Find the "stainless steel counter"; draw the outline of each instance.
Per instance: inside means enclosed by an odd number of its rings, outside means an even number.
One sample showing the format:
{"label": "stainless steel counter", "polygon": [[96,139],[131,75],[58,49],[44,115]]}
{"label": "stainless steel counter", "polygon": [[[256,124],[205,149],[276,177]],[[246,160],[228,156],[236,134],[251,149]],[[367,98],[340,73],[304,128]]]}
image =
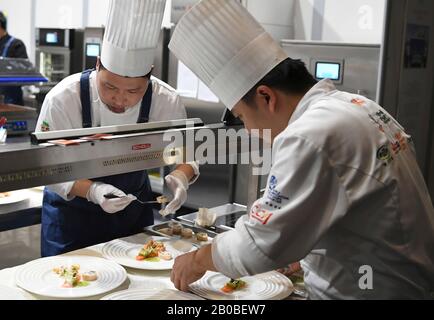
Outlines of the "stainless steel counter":
{"label": "stainless steel counter", "polygon": [[39,224],[41,220],[41,213],[43,194],[43,188],[32,188],[18,191],[23,194],[24,200],[14,203],[0,205],[0,232],[3,231]]}

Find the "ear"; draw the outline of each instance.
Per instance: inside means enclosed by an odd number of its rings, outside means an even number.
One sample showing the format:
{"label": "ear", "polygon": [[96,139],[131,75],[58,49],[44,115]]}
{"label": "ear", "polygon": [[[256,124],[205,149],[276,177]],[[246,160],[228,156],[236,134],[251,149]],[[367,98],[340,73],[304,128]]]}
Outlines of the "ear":
{"label": "ear", "polygon": [[266,107],[269,111],[273,113],[276,112],[277,108],[277,96],[274,90],[268,86],[264,85],[262,85],[257,88],[256,92],[257,96],[257,102],[259,106]]}

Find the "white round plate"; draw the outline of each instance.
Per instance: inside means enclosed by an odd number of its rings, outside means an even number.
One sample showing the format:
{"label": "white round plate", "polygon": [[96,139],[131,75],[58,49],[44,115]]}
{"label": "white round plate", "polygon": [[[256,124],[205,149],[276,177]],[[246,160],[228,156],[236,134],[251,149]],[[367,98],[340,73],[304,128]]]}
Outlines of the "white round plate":
{"label": "white round plate", "polygon": [[122,240],[114,240],[105,244],[102,249],[102,253],[105,258],[112,260],[124,266],[138,269],[151,270],[168,270],[172,269],[175,257],[197,249],[192,243],[181,240],[172,240],[162,237],[151,237],[155,240],[163,242],[167,251],[171,253],[173,259],[169,260],[150,261],[144,260],[139,261],[135,258],[144,244],[133,243]]}
{"label": "white round plate", "polygon": [[101,300],[204,300],[204,299],[195,295],[188,293],[172,289],[153,289],[142,288],[138,289],[130,289],[117,292],[113,293],[102,298]]}
{"label": "white round plate", "polygon": [[285,298],[293,292],[293,284],[287,277],[276,271],[273,271],[252,276],[240,278],[246,282],[246,287],[231,293],[224,293],[221,289],[230,279],[222,274],[208,271],[201,279],[190,285],[191,291],[198,295],[207,299],[216,300],[280,300]]}
{"label": "white round plate", "polygon": [[15,203],[25,200],[29,198],[29,195],[27,191],[23,190],[18,190],[16,191],[12,191],[8,192],[10,195],[6,197],[2,198],[0,198],[0,205],[3,205]]}
{"label": "white round plate", "polygon": [[23,294],[19,289],[0,285],[0,300],[26,300]]}
{"label": "white round plate", "polygon": [[[32,293],[48,297],[61,298],[80,298],[93,296],[103,294],[112,290],[118,287],[126,280],[127,276],[125,269],[119,265],[111,261],[101,258],[85,256],[57,256],[38,259],[25,264],[17,270],[15,277],[15,281],[18,286]],[[66,288],[62,287],[64,280],[53,272],[53,268],[63,266],[70,266],[73,264],[80,264],[80,272],[96,271],[98,276],[97,280],[89,282],[89,285],[84,287]]]}

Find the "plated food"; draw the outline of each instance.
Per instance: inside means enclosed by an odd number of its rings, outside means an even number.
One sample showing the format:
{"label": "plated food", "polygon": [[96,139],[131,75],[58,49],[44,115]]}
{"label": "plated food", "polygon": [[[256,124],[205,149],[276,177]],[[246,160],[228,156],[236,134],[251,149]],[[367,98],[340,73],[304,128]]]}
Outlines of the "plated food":
{"label": "plated food", "polygon": [[237,290],[243,289],[246,285],[247,283],[244,281],[240,279],[230,279],[221,289],[222,292],[227,293],[231,293]]}
{"label": "plated food", "polygon": [[[74,255],[47,257],[34,260],[27,263],[19,267],[15,274],[15,284],[19,287],[33,294],[40,296],[56,298],[80,298],[96,296],[107,293],[124,283],[127,278],[126,270],[118,264],[109,260],[97,257]],[[81,282],[87,282],[87,285],[80,285]],[[62,285],[66,282],[65,286]]]}
{"label": "plated food", "polygon": [[153,236],[152,238],[148,237],[138,239],[130,237],[122,239],[113,240],[105,244],[102,249],[102,253],[105,258],[112,260],[122,265],[127,267],[145,270],[168,270],[172,269],[176,257],[191,251],[197,250],[198,246],[191,242],[180,239],[168,239],[164,237]]}
{"label": "plated food", "polygon": [[165,246],[162,242],[151,239],[146,243],[143,246],[136,257],[136,260],[141,261],[147,259],[148,261],[152,261],[157,262],[161,260],[159,259],[168,260],[166,261],[173,259],[171,254],[167,251]]}
{"label": "plated food", "polygon": [[10,196],[10,192],[0,192],[0,198],[5,198]]}
{"label": "plated food", "polygon": [[203,277],[189,286],[192,292],[204,298],[214,300],[278,300],[286,298],[293,292],[294,288],[292,282],[286,277],[280,273],[273,271],[252,276],[243,277],[242,279],[231,279],[228,282],[228,277],[220,273],[208,271]]}
{"label": "plated food", "polygon": [[89,285],[89,282],[97,280],[97,274],[95,271],[91,271],[82,273],[80,273],[80,265],[76,264],[72,264],[70,267],[64,266],[56,267],[51,270],[65,280],[61,287],[68,288],[81,287]]}

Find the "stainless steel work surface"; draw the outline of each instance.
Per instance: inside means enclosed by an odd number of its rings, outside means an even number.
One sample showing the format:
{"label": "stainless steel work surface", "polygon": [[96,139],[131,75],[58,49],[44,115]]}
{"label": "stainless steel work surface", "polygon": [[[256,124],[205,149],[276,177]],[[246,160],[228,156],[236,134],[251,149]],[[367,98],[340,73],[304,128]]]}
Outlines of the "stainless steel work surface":
{"label": "stainless steel work surface", "polygon": [[[246,206],[233,203],[229,203],[213,208],[209,208],[209,210],[215,213],[217,217],[216,221],[213,225],[220,230],[224,227],[227,227],[226,230],[233,227],[236,221],[241,216],[246,213]],[[179,220],[187,222],[194,225],[198,212],[193,212],[193,213],[177,217]]]}

